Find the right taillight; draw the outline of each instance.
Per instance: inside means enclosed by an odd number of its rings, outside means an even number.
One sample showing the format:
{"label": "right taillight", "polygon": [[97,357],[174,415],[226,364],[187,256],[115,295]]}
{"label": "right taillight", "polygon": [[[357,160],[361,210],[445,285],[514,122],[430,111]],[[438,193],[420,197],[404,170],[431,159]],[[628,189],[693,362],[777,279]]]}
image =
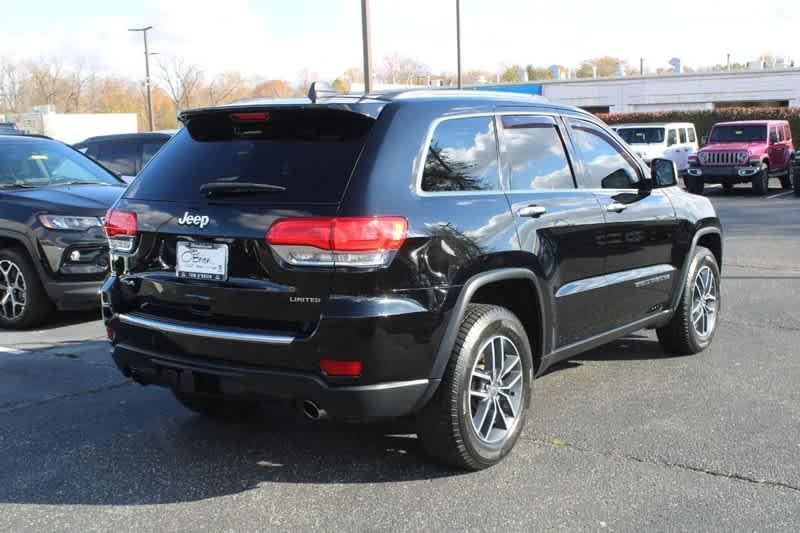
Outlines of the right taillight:
{"label": "right taillight", "polygon": [[129,252],[133,250],[137,233],[137,217],[135,213],[111,208],[106,214],[104,226],[108,238],[111,251],[120,252]]}
{"label": "right taillight", "polygon": [[367,268],[385,266],[389,264],[406,239],[408,230],[408,222],[404,217],[390,216],[376,216],[374,217],[314,217],[281,219],[274,223],[268,231],[266,239],[276,254],[288,264],[298,266],[325,267],[344,267]]}

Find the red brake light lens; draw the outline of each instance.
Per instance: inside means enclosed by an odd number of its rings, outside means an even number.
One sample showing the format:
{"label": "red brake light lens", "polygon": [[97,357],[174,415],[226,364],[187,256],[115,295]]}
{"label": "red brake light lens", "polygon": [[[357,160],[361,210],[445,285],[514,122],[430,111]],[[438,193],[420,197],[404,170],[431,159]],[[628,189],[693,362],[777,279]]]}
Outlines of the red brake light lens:
{"label": "red brake light lens", "polygon": [[133,237],[137,235],[137,217],[135,213],[114,209],[112,208],[107,212],[105,220],[105,229],[108,237],[129,236]]}
{"label": "red brake light lens", "polygon": [[339,377],[360,377],[362,370],[362,362],[358,360],[338,360],[322,359],[320,362],[320,366],[323,372],[330,376]]}
{"label": "red brake light lens", "polygon": [[240,122],[266,122],[269,118],[269,112],[243,112],[241,113],[234,113],[230,115],[233,121]]}
{"label": "red brake light lens", "polygon": [[408,221],[403,217],[387,216],[375,217],[317,217],[281,219],[274,223],[267,233],[266,239],[276,253],[285,261],[293,265],[312,266],[333,266],[374,267],[387,265],[406,240],[408,231]]}

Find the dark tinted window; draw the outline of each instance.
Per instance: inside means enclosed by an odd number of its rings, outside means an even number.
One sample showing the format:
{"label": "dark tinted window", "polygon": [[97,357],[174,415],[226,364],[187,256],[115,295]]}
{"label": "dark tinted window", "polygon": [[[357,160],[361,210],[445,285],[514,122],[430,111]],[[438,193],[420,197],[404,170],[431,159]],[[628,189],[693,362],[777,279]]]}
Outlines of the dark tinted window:
{"label": "dark tinted window", "polygon": [[686,129],[684,128],[680,128],[679,131],[680,143],[684,145],[687,141],[687,136]]}
{"label": "dark tinted window", "polygon": [[427,191],[464,191],[495,190],[499,189],[499,177],[496,139],[493,116],[483,116],[469,118],[446,120],[438,125],[433,134],[426,159],[422,180],[422,190]]}
{"label": "dark tinted window", "polygon": [[665,129],[656,127],[638,127],[636,128],[620,128],[616,130],[620,137],[630,144],[635,144],[664,143]]}
{"label": "dark tinted window", "polygon": [[694,128],[689,128],[688,131],[689,142],[693,143],[696,142],[696,134]]}
{"label": "dark tinted window", "polygon": [[511,190],[548,189],[569,189],[574,188],[573,176],[562,139],[554,123],[533,117],[519,116],[504,116],[502,120],[503,126],[503,142],[508,164]]}
{"label": "dark tinted window", "polygon": [[202,185],[215,182],[232,183],[238,182],[279,185],[287,189],[281,193],[239,195],[225,200],[234,202],[265,203],[306,203],[339,201],[362,148],[373,119],[353,113],[327,110],[277,110],[269,112],[268,121],[237,124],[228,114],[219,113],[191,118],[187,127],[181,130],[141,172],[138,179],[128,190],[127,197],[156,200],[185,201],[206,200],[200,191]]}
{"label": "dark tinted window", "polygon": [[130,142],[106,142],[100,144],[97,160],[111,170],[121,175],[130,176],[135,176],[137,172],[137,161],[139,157],[139,144]]}
{"label": "dark tinted window", "polygon": [[154,156],[163,145],[165,141],[161,141],[157,142],[147,142],[143,143],[142,148],[142,158],[141,163],[142,167]]}
{"label": "dark tinted window", "polygon": [[120,185],[120,181],[85,156],[57,142],[22,140],[18,142],[3,142],[0,146],[0,187],[31,186],[47,186],[63,184],[68,182],[97,183],[111,185]]}
{"label": "dark tinted window", "polygon": [[575,121],[572,126],[574,139],[583,159],[586,169],[586,175],[579,183],[582,188],[628,188],[638,181],[638,171],[633,159],[619,147],[614,142],[605,132],[590,124],[579,121]]}

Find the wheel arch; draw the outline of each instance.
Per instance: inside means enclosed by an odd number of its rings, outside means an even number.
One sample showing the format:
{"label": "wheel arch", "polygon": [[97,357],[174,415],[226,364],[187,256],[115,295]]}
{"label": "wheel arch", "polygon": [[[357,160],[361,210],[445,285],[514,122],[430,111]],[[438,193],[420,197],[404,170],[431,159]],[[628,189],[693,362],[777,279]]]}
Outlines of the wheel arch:
{"label": "wheel arch", "polygon": [[530,270],[525,268],[503,268],[477,274],[468,279],[462,288],[450,315],[446,331],[440,343],[431,372],[430,377],[437,380],[442,377],[453,347],[468,304],[473,303],[480,303],[498,305],[509,309],[520,319],[528,334],[536,366],[546,352],[546,337],[548,314],[545,309],[544,294],[541,280]]}
{"label": "wheel arch", "polygon": [[710,249],[716,258],[721,273],[722,269],[723,246],[721,229],[717,226],[706,226],[697,230],[694,235],[680,272],[679,283],[673,297],[670,310],[675,311],[682,296],[691,264],[698,246],[703,246]]}

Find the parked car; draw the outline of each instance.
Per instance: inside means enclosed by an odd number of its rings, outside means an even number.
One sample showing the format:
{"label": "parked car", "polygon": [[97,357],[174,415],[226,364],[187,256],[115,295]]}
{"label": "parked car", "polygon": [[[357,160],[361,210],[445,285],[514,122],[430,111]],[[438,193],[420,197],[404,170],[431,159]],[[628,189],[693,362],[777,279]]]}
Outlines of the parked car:
{"label": "parked car", "polygon": [[54,307],[64,310],[96,308],[99,304],[97,292],[108,271],[108,245],[101,218],[124,189],[124,183],[105,169],[70,147],[57,141],[42,137],[21,135],[10,136],[0,135],[0,328],[28,328],[42,323]]}
{"label": "parked car", "polygon": [[688,191],[702,195],[705,183],[720,183],[728,190],[738,183],[751,183],[755,192],[761,195],[768,193],[769,178],[778,177],[784,189],[792,189],[794,166],[794,148],[791,129],[788,122],[783,120],[725,122],[714,125],[709,135],[707,144],[695,156],[690,158],[690,167],[685,181]]}
{"label": "parked car", "polygon": [[110,135],[91,137],[73,146],[78,150],[99,162],[120,176],[126,183],[130,183],[145,165],[173,135],[169,133],[150,132],[145,133]]}
{"label": "parked car", "polygon": [[795,154],[795,156],[792,162],[792,172],[791,179],[794,191],[794,195],[800,197],[800,149]]}
{"label": "parked car", "polygon": [[185,126],[130,186],[106,217],[113,269],[101,292],[104,318],[117,367],[137,382],[168,387],[184,406],[208,416],[247,415],[260,397],[278,397],[299,406],[313,419],[327,416],[347,420],[415,416],[422,450],[444,462],[468,469],[481,469],[500,461],[514,445],[528,413],[533,379],[555,363],[642,328],[656,328],[659,340],[670,353],[697,354],[710,345],[718,322],[722,244],[719,220],[709,200],[678,189],[674,162],[655,158],[649,170],[607,127],[587,112],[522,95],[481,91],[407,91],[362,97],[313,98],[304,105],[278,105],[274,101],[185,111],[179,115]]}
{"label": "parked car", "polygon": [[12,122],[0,122],[0,135],[17,135],[23,133],[16,128],[16,124]]}
{"label": "parked car", "polygon": [[675,162],[682,176],[689,167],[689,157],[697,153],[698,149],[698,140],[694,125],[690,123],[643,123],[641,124],[624,124],[614,125],[613,129],[629,144],[634,152],[638,155],[649,165],[652,160],[658,158],[668,159]]}

